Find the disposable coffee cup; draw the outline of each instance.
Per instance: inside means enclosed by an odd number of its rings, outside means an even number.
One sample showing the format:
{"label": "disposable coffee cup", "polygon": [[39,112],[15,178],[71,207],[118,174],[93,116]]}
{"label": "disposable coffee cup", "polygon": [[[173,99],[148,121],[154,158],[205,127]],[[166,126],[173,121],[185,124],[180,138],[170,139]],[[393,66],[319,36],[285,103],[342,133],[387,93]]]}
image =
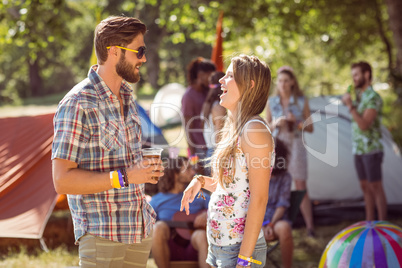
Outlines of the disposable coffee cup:
{"label": "disposable coffee cup", "polygon": [[[163,150],[164,149],[158,148],[144,148],[143,150],[142,148],[143,159],[154,159],[152,158],[159,159],[157,158],[161,159],[161,154]],[[158,181],[159,179],[159,177],[151,177],[154,179]]]}

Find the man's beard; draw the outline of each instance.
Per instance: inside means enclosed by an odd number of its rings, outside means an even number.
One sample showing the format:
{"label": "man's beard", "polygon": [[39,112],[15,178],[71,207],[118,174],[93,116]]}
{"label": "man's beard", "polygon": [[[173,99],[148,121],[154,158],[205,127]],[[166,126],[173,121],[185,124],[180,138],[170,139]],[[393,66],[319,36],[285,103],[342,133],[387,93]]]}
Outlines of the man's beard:
{"label": "man's beard", "polygon": [[117,74],[123,78],[125,80],[130,83],[136,83],[138,82],[140,78],[140,74],[135,72],[135,66],[128,63],[125,59],[125,55],[123,54],[122,54],[116,66],[116,70]]}
{"label": "man's beard", "polygon": [[359,89],[363,87],[365,85],[365,81],[366,82],[364,77],[363,76],[360,80],[355,83],[355,88],[359,88]]}

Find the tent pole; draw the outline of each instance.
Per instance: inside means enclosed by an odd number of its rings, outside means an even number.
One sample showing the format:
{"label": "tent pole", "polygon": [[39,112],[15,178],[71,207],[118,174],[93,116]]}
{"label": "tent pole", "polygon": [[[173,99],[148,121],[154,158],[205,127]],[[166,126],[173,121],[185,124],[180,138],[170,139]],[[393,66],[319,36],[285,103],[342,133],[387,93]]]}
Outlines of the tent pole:
{"label": "tent pole", "polygon": [[44,238],[40,238],[39,241],[40,241],[40,245],[42,249],[43,250],[47,253],[48,251],[49,253],[49,251],[44,240],[42,239]]}

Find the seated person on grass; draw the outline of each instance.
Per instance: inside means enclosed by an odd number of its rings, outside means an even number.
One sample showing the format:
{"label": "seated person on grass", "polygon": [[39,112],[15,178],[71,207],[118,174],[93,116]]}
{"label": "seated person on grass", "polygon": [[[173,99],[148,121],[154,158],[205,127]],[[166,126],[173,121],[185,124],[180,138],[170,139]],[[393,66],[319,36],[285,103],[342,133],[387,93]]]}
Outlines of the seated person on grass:
{"label": "seated person on grass", "polygon": [[207,210],[210,196],[205,193],[205,200],[201,198],[197,198],[193,201],[190,215],[198,213],[193,222],[196,229],[191,235],[191,240],[184,239],[174,228],[170,228],[165,221],[171,221],[175,213],[179,212],[182,198],[183,192],[192,179],[195,173],[187,158],[179,157],[176,159],[169,158],[164,164],[164,175],[159,179],[158,186],[159,193],[153,196],[150,202],[157,214],[157,221],[154,227],[153,234],[152,255],[156,264],[160,268],[169,267],[169,261],[175,261],[198,260],[200,267],[210,267],[206,263],[208,248],[207,238],[205,229],[207,221]]}
{"label": "seated person on grass", "polygon": [[290,222],[286,220],[287,216],[287,210],[290,205],[290,197],[292,180],[291,176],[287,171],[288,162],[287,161],[288,152],[285,145],[280,140],[276,139],[275,144],[276,144],[275,153],[276,151],[275,164],[272,172],[269,189],[269,198],[263,224],[263,228],[265,239],[269,241],[279,240],[282,260],[282,265],[284,268],[291,267],[292,263],[293,247],[292,229]]}

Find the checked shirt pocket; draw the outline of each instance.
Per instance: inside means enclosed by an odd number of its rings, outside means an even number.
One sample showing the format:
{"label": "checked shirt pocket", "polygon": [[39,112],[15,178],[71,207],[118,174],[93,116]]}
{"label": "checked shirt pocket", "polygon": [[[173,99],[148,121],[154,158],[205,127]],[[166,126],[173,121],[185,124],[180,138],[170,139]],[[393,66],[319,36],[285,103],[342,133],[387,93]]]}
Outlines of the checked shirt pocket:
{"label": "checked shirt pocket", "polygon": [[103,123],[102,123],[100,127],[100,143],[102,148],[107,151],[113,151],[119,149],[121,146],[122,148],[123,140],[120,134],[119,126],[115,122],[111,121]]}

